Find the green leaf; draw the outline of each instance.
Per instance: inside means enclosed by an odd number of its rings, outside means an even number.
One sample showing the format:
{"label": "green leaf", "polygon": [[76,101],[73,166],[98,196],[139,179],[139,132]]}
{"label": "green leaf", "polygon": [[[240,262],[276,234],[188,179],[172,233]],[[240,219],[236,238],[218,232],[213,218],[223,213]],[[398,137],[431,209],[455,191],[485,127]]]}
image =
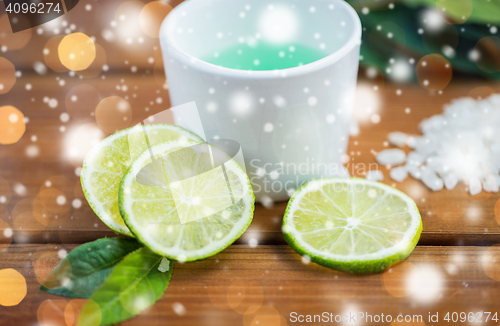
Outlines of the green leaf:
{"label": "green leaf", "polygon": [[53,294],[74,298],[89,298],[99,287],[111,273],[116,264],[122,260],[126,255],[142,246],[135,239],[121,238],[104,238],[80,246],[71,251],[54,269],[40,288],[43,291]]}
{"label": "green leaf", "polygon": [[158,268],[163,258],[144,247],[130,254],[119,263],[105,282],[93,295],[87,304],[83,307],[78,326],[90,326],[115,324],[130,318],[136,315],[149,307],[161,298],[168,285],[172,273],[173,265],[172,260],[169,264],[169,269],[166,273],[160,272]]}

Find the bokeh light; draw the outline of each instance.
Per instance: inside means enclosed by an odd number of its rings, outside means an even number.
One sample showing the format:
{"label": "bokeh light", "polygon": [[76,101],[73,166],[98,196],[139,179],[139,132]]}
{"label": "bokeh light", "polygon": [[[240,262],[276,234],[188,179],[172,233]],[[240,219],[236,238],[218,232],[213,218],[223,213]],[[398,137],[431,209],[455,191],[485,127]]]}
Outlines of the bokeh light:
{"label": "bokeh light", "polygon": [[0,107],[0,144],[12,144],[17,142],[23,135],[26,129],[26,127],[23,113],[16,108],[9,105]]}
{"label": "bokeh light", "polygon": [[485,86],[479,86],[481,87],[476,87],[474,88],[470,91],[469,92],[467,96],[476,99],[485,99],[491,95],[497,93],[495,90],[489,87]]}
{"label": "bokeh light", "polygon": [[[62,33],[67,34],[73,31],[83,31],[88,35],[95,35],[102,30],[104,25],[109,25],[110,19],[109,14],[109,10],[106,5],[110,2],[87,0],[80,0],[76,9],[69,14],[64,15],[41,25],[40,27],[44,29],[47,34],[57,34]],[[73,4],[77,4],[75,1]]]}
{"label": "bokeh light", "polygon": [[34,215],[38,222],[46,226],[50,227],[54,227],[62,225],[65,220],[69,217],[69,207],[70,203],[65,199],[64,204],[60,206],[68,206],[68,209],[64,211],[56,213],[47,208],[46,203],[52,208],[53,206],[58,207],[61,200],[60,198],[65,198],[65,196],[59,191],[55,189],[51,189],[49,190],[45,190],[38,195],[35,199],[33,203],[33,209]]}
{"label": "bokeh light", "polygon": [[485,72],[490,73],[500,72],[500,38],[496,36],[488,36],[480,39],[475,46],[473,50],[475,54],[472,57],[476,63],[479,68]]}
{"label": "bokeh light", "polygon": [[64,314],[65,325],[70,326],[77,326],[78,318],[80,314],[83,307],[87,301],[86,299],[73,299],[66,305],[63,312]]}
{"label": "bokeh light", "polygon": [[64,140],[64,156],[69,159],[72,165],[76,167],[81,167],[83,161],[87,153],[105,137],[101,129],[96,124],[85,124],[78,126],[72,127],[67,133]]}
{"label": "bokeh light", "polygon": [[67,94],[65,100],[65,106],[67,111],[72,118],[76,120],[93,119],[95,109],[99,103],[101,99],[100,93],[97,89],[90,85],[86,84],[80,84],[70,89]]}
{"label": "bokeh light", "polygon": [[117,37],[121,45],[127,46],[127,49],[134,51],[140,51],[144,49],[142,47],[132,46],[144,42],[143,37],[144,33],[142,31],[139,17],[144,5],[142,2],[133,0],[131,1],[127,1],[120,4],[115,13],[116,31]]}
{"label": "bokeh light", "polygon": [[[14,207],[12,211],[13,225],[15,231],[28,237],[23,238],[28,241],[29,236],[40,234],[44,230],[45,226],[38,221],[33,210],[35,199],[31,198],[26,198],[19,201]],[[17,237],[15,241],[19,241]]]}
{"label": "bokeh light", "polygon": [[42,302],[39,307],[37,311],[37,316],[39,325],[56,326],[66,326],[66,322],[64,316],[64,312],[67,305],[68,304],[66,300],[57,299],[53,300],[49,299]]}
{"label": "bokeh light", "polygon": [[185,315],[187,310],[183,304],[179,302],[174,302],[172,305],[172,309],[176,314],[180,316],[184,316]]}
{"label": "bokeh light", "polygon": [[441,298],[444,285],[444,279],[440,270],[434,266],[430,265],[419,265],[412,268],[407,276],[405,284],[407,290],[416,301],[425,304],[437,301]]}
{"label": "bokeh light", "polygon": [[482,254],[481,260],[482,266],[484,271],[487,276],[496,281],[500,281],[500,245],[497,244],[486,249],[485,253]]}
{"label": "bokeh light", "polygon": [[[79,317],[83,313],[85,316],[85,325],[92,326],[100,326],[102,317],[100,307],[94,300],[88,299],[90,300],[85,300],[85,302],[73,300],[69,303],[73,304],[71,305],[74,315],[74,325],[81,325]],[[68,308],[68,317],[70,313]],[[66,324],[71,325],[70,322]],[[66,319],[68,322],[69,318]]]}
{"label": "bokeh light", "polygon": [[10,90],[14,85],[16,81],[16,75],[15,66],[8,60],[2,57],[0,57],[0,94],[4,94],[10,91]]}
{"label": "bokeh light", "polygon": [[7,222],[0,218],[0,253],[5,252],[8,248],[12,241],[13,230]]}
{"label": "bokeh light", "polygon": [[481,225],[481,223],[484,223],[485,219],[483,218],[485,218],[483,210],[482,205],[474,203],[469,203],[468,209],[467,210],[464,215],[464,217],[470,225]]}
{"label": "bokeh light", "polygon": [[40,194],[35,200],[33,206],[35,217],[37,221],[46,226],[56,226],[60,224],[61,220],[58,215],[57,215],[51,211],[43,204],[42,199],[46,202],[48,201],[50,206],[56,206],[56,198],[65,198],[59,191],[55,189],[47,190],[40,193]]}
{"label": "bokeh light", "polygon": [[[385,82],[384,77],[384,73],[375,65],[369,63],[365,63],[361,66],[364,67],[364,78],[365,76],[369,80],[370,86],[375,87],[379,89],[383,89]],[[392,79],[390,75],[389,78],[391,78]]]}
{"label": "bokeh light", "polygon": [[410,64],[409,60],[405,58],[398,58],[400,59],[395,59],[393,64],[386,70],[389,78],[393,81],[402,83],[403,82],[409,82],[412,80],[414,73],[414,68],[412,64]]}
{"label": "bokeh light", "polygon": [[228,303],[227,290],[228,292],[228,285],[224,283],[223,284],[219,284],[215,285],[216,284],[208,285],[207,287],[207,291],[210,302],[219,309],[224,310],[230,310],[231,308]]}
{"label": "bokeh light", "polygon": [[95,59],[96,55],[96,49],[94,41],[84,33],[72,33],[64,37],[59,44],[58,51],[59,59],[64,66],[70,70],[77,71],[87,69]]}
{"label": "bokeh light", "polygon": [[229,287],[227,293],[227,298],[230,308],[242,315],[244,314],[256,312],[263,302],[264,297],[263,293],[263,289],[261,285],[257,282],[252,280],[235,280]]}
{"label": "bokeh light", "polygon": [[60,213],[64,213],[69,211],[71,207],[71,198],[68,198],[66,194],[55,188],[50,188],[52,189],[47,189],[40,192],[38,196],[42,204],[51,212],[56,214]]}
{"label": "bokeh light", "polygon": [[442,56],[438,54],[429,54],[420,59],[417,65],[416,69],[416,73],[419,84],[426,89],[430,90],[435,91],[443,89],[448,85],[452,78],[452,67],[449,61]]}
{"label": "bokeh light", "polygon": [[444,23],[444,24],[438,33],[427,32],[423,33],[422,38],[423,43],[426,50],[430,53],[436,52],[436,46],[438,47],[439,51],[443,54],[447,57],[452,58],[456,56],[455,50],[459,42],[459,35],[457,29],[455,25],[451,25]]}
{"label": "bokeh light", "polygon": [[472,13],[473,9],[472,0],[459,0],[461,1],[453,0],[436,0],[436,7],[438,11],[441,15],[443,19],[449,23],[454,24],[461,24],[467,21]]}
{"label": "bokeh light", "polygon": [[426,32],[435,33],[441,32],[447,25],[446,21],[444,20],[442,16],[438,11],[433,8],[427,8],[421,12],[420,16],[420,20],[424,27]]}
{"label": "bokeh light", "polygon": [[353,115],[356,120],[360,123],[366,123],[372,120],[372,117],[379,114],[381,102],[380,94],[375,91],[371,85],[365,84],[359,84],[357,87],[353,111]]}
{"label": "bokeh light", "polygon": [[290,7],[283,5],[270,5],[267,9],[263,11],[258,21],[258,31],[262,34],[263,38],[269,42],[278,43],[284,43],[293,40],[299,30],[299,22],[296,13]]}
{"label": "bokeh light", "polygon": [[104,49],[100,44],[96,43],[95,44],[95,58],[89,66],[84,70],[77,71],[76,73],[80,76],[84,78],[92,78],[97,76],[101,74],[107,62],[107,58],[106,53]]}
{"label": "bokeh light", "polygon": [[409,274],[415,266],[411,262],[404,261],[391,267],[385,271],[382,275],[384,286],[387,292],[396,297],[403,297],[407,296],[411,294],[408,287],[406,285],[406,280]]}
{"label": "bokeh light", "polygon": [[[27,29],[19,32],[13,33],[10,24],[7,14],[3,14],[0,18],[0,45],[5,47],[9,50],[16,50],[24,48],[31,38],[32,33],[32,29]],[[15,16],[20,20],[27,20],[24,16],[20,15]],[[23,24],[26,22],[18,22]]]}
{"label": "bokeh light", "polygon": [[108,133],[113,133],[117,131],[125,128],[130,125],[132,118],[132,109],[130,105],[126,100],[121,97],[117,96],[111,96],[106,98],[105,98],[100,102],[96,108],[95,113],[95,117],[97,125],[103,130]]}
{"label": "bokeh light", "polygon": [[372,50],[386,57],[388,48],[386,45],[390,42],[391,46],[392,55],[399,53],[403,51],[406,45],[406,38],[405,31],[397,24],[393,22],[389,21],[378,23],[376,28],[372,29],[369,34],[368,37],[369,44]]}
{"label": "bokeh light", "polygon": [[0,270],[0,305],[9,307],[18,305],[25,297],[27,293],[27,287],[26,280],[24,276],[14,269],[9,268]]}
{"label": "bokeh light", "polygon": [[64,318],[67,326],[77,326],[77,324],[78,318],[84,305],[85,305],[88,300],[84,299],[72,299],[67,305],[64,310]]}
{"label": "bokeh light", "polygon": [[57,72],[63,72],[68,71],[68,68],[63,65],[60,60],[58,53],[58,48],[60,43],[64,37],[63,35],[58,35],[49,39],[46,44],[43,50],[44,60],[47,66],[53,70]]}
{"label": "bokeh light", "polygon": [[163,21],[173,8],[167,3],[162,1],[154,1],[145,5],[141,10],[139,18],[141,27],[144,33],[153,38],[158,38],[159,36],[160,27]]}
{"label": "bokeh light", "polygon": [[74,188],[74,183],[64,176],[60,175],[56,175],[48,178],[44,181],[41,187],[40,191],[43,191],[49,189],[57,189],[59,190],[67,196],[72,197]]}
{"label": "bokeh light", "polygon": [[9,184],[6,180],[1,177],[0,178],[0,210],[6,207],[10,201],[11,197],[11,189]]}
{"label": "bokeh light", "polygon": [[34,270],[37,281],[42,284],[47,280],[51,272],[59,263],[61,259],[57,251],[53,250],[55,251],[46,252],[36,259],[34,266]]}

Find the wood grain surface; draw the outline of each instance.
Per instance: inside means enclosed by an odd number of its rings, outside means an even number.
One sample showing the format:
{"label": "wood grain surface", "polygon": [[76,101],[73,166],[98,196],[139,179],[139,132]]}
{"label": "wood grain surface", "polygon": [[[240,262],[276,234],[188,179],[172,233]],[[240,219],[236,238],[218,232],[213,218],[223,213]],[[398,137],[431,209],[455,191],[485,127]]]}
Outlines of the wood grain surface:
{"label": "wood grain surface", "polygon": [[[419,181],[409,178],[401,183],[390,180],[386,167],[380,167],[384,174],[384,182],[400,189],[416,200],[423,219],[423,231],[419,244],[407,261],[382,274],[357,276],[337,272],[312,263],[307,264],[285,244],[281,232],[281,222],[286,203],[277,203],[267,208],[257,204],[253,223],[237,242],[221,253],[204,261],[175,265],[171,284],[162,300],[147,312],[123,325],[291,325],[290,313],[307,314],[363,312],[371,314],[421,314],[428,326],[428,312],[444,317],[445,312],[472,312],[500,310],[500,246],[490,246],[500,243],[500,195],[484,193],[471,197],[462,184],[452,191],[431,192]],[[0,307],[0,326],[35,325],[65,325],[64,312],[71,300],[38,291],[40,282],[57,263],[59,249],[69,251],[79,244],[106,236],[116,236],[94,214],[84,199],[78,176],[79,162],[71,159],[70,154],[72,133],[83,125],[96,129],[93,113],[99,99],[115,94],[125,84],[128,89],[121,94],[132,106],[131,126],[151,114],[169,107],[168,90],[150,74],[140,76],[106,74],[105,78],[84,80],[77,77],[54,75],[39,76],[25,75],[18,79],[16,87],[2,97],[2,105],[12,105],[21,110],[28,119],[24,136],[16,144],[0,147],[0,195],[7,199],[0,204],[0,269],[14,268],[25,277],[28,285],[28,296],[16,307]],[[443,105],[455,98],[470,95],[476,97],[500,91],[500,84],[486,83],[457,83],[449,86],[441,93],[427,91],[415,85],[396,86],[361,80],[360,86],[373,92],[379,104],[380,123],[375,124],[369,121],[361,125],[359,136],[350,138],[348,168],[353,176],[363,176],[358,167],[375,163],[374,153],[386,148],[386,133],[397,130],[418,135],[418,123],[423,119],[442,112]],[[67,204],[60,214],[54,214],[40,220],[40,206],[36,206],[43,192],[45,200],[55,200],[57,195],[63,194]],[[89,93],[73,93],[74,87],[83,84],[92,88]],[[359,95],[356,105],[359,109],[372,104]],[[1,238],[6,227],[14,230],[12,239]],[[76,108],[69,102],[74,94],[82,95]],[[51,109],[44,98],[57,99],[58,105]],[[61,114],[72,111],[70,121],[62,122]],[[247,245],[252,238],[258,240],[258,246],[252,249]],[[65,92],[59,84],[61,79],[65,80]],[[28,154],[36,146],[38,155]],[[415,286],[404,283],[410,278]],[[32,86],[29,92],[25,87],[26,83]]]}
{"label": "wood grain surface", "polygon": [[[19,82],[32,84],[32,91],[16,88],[3,97],[9,104],[19,108],[29,119],[24,137],[13,145],[3,146],[0,151],[0,177],[6,180],[10,186],[10,200],[0,206],[5,208],[0,215],[14,230],[14,240],[18,243],[68,243],[81,243],[102,237],[115,235],[94,215],[84,199],[77,174],[78,162],[71,164],[68,143],[74,131],[83,124],[96,128],[93,115],[97,100],[86,93],[78,99],[79,119],[62,123],[59,116],[67,110],[73,113],[70,98],[73,87],[83,84],[93,87],[99,99],[115,94],[117,85],[127,85],[129,91],[122,96],[130,102],[133,115],[130,125],[134,125],[152,114],[169,107],[167,90],[152,77],[142,76],[107,75],[104,79],[91,79],[83,82],[75,77],[65,79],[68,92],[61,92],[56,78],[37,76],[23,76]],[[348,151],[350,162],[346,165],[352,176],[361,176],[369,168],[377,165],[373,154],[387,147],[387,133],[398,130],[418,135],[418,123],[423,119],[442,112],[443,106],[458,97],[471,96],[485,96],[494,91],[500,91],[500,84],[470,83],[449,85],[442,94],[425,90],[416,85],[402,86],[384,85],[361,81],[360,88],[373,90],[374,85],[378,90],[373,92],[379,102],[380,124],[369,122],[361,124],[359,135],[350,139]],[[400,184],[389,178],[389,170],[382,166],[377,166],[384,174],[384,182],[404,191],[416,201],[422,216],[424,227],[420,243],[426,245],[488,245],[500,243],[500,216],[495,216],[494,207],[500,198],[500,194],[482,193],[475,196],[468,195],[464,185],[460,185],[451,191],[432,192],[420,182],[410,177]],[[70,204],[75,198],[83,202],[79,209],[71,207],[49,225],[42,225],[35,220],[15,225],[15,207],[21,199],[36,198],[45,187],[45,183],[55,176],[65,177],[60,188]],[[258,205],[252,225],[238,243],[248,243],[249,238],[257,238],[260,244],[284,244],[281,234],[281,219],[287,203],[281,202],[268,208]],[[52,109],[42,101],[44,97],[58,100],[58,106]],[[37,157],[28,157],[26,153],[30,146],[37,146],[39,153]],[[361,96],[356,104],[359,110],[372,105]],[[20,184],[25,187],[25,194],[21,196],[13,190]],[[26,100],[31,98],[32,104],[26,106]],[[161,98],[161,103],[150,100]],[[401,95],[397,95],[396,90],[401,90]],[[411,113],[406,113],[408,107]],[[0,196],[3,190],[0,186]]]}
{"label": "wood grain surface", "polygon": [[[447,246],[437,247],[419,246],[408,259],[382,274],[356,276],[335,271],[312,263],[304,264],[300,256],[286,245],[265,245],[252,248],[246,245],[233,245],[217,255],[203,261],[181,264],[175,263],[171,282],[164,296],[154,307],[122,325],[256,325],[254,319],[262,318],[262,325],[292,325],[290,314],[320,314],[326,312],[338,315],[361,312],[376,315],[422,315],[425,323],[429,326],[428,315],[438,313],[441,319],[437,325],[448,324],[442,320],[447,312],[461,312],[500,311],[500,269],[500,247]],[[76,245],[13,245],[2,256],[0,268],[14,268],[26,277],[29,294],[21,304],[12,308],[0,307],[3,325],[43,325],[51,315],[52,326],[64,325],[64,311],[71,299],[54,296],[38,290],[40,277],[46,275],[57,262],[57,252],[62,249],[71,250]],[[416,284],[409,288],[405,283],[408,279]],[[483,316],[483,325],[498,325],[491,321],[486,324]],[[276,316],[266,321],[262,316]],[[491,261],[496,258],[496,265]]]}

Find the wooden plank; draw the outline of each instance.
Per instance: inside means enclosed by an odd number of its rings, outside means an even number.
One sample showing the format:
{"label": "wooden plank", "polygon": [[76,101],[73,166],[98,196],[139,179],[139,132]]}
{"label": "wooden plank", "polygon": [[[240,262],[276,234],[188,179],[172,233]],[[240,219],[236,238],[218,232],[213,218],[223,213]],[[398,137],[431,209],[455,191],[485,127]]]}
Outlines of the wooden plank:
{"label": "wooden plank", "polygon": [[[300,256],[285,245],[248,247],[244,245],[233,245],[218,255],[202,261],[181,264],[176,262],[170,286],[162,299],[151,310],[123,325],[250,325],[252,320],[260,314],[281,315],[291,326],[290,314],[320,314],[326,311],[336,315],[363,312],[373,315],[389,314],[395,318],[399,314],[422,315],[426,324],[429,313],[439,313],[440,324],[445,324],[442,319],[447,312],[500,311],[500,247],[433,247],[421,246],[403,263],[382,274],[356,276],[335,271],[312,263],[304,264]],[[76,245],[12,245],[0,257],[0,268],[14,268],[25,277],[28,285],[28,295],[19,305],[12,307],[0,307],[1,325],[30,325],[43,322],[41,315],[56,317],[64,314],[64,308],[72,300],[40,292],[38,278],[45,276],[57,262],[58,250],[71,250]],[[256,313],[243,314],[254,304],[262,308]],[[63,300],[52,302],[58,309],[51,309],[46,300]],[[490,321],[487,325],[498,325]],[[63,325],[54,322],[53,326]]]}
{"label": "wooden plank", "polygon": [[[155,66],[148,61],[149,57],[154,57],[155,63],[161,60],[160,43],[158,38],[146,37],[140,45],[140,51],[132,51],[132,55],[129,48],[125,48],[114,42],[108,42],[101,38],[97,39],[97,43],[103,47],[106,52],[107,61],[106,64],[110,67],[110,71],[124,70],[130,73],[131,66],[136,66],[139,72],[153,69]],[[2,52],[2,56],[13,62],[18,70],[22,71],[23,75],[32,71],[33,63],[36,60],[43,60],[43,56],[35,57],[34,53],[40,53],[50,38],[60,33],[53,33],[53,28],[41,27],[36,27],[22,33],[26,33],[31,34],[31,38],[27,44],[21,50],[9,49],[9,51]],[[99,34],[102,29],[109,25],[109,21],[102,19],[103,13],[110,13],[114,15],[118,8],[123,2],[122,0],[108,0],[93,5],[92,10],[84,10],[84,6],[81,5],[65,14],[65,19],[77,25],[85,26],[85,33],[90,36]],[[10,27],[3,31],[7,33],[6,37],[11,43],[2,43],[5,44],[12,44],[12,39],[16,40],[13,44],[17,44],[25,39],[26,35],[11,36]],[[183,0],[170,0],[169,5],[173,7],[177,6]],[[1,7],[0,14],[2,15],[6,14],[4,5]],[[43,28],[46,32],[42,34],[37,33],[38,28]],[[146,0],[140,2],[146,4],[156,0]]]}
{"label": "wooden plank", "polygon": [[[0,176],[6,183],[0,184],[0,196],[6,195],[7,202],[0,204],[0,215],[14,231],[14,241],[18,243],[42,243],[46,242],[79,243],[114,235],[95,215],[86,203],[76,174],[78,165],[72,165],[68,157],[68,141],[73,130],[82,124],[95,123],[92,113],[96,103],[91,96],[83,96],[78,110],[86,112],[86,116],[77,119],[72,116],[68,123],[61,122],[60,115],[65,112],[75,112],[71,107],[71,100],[62,92],[54,74],[43,76],[23,76],[17,83],[33,85],[29,93],[22,87],[16,87],[2,97],[3,103],[17,106],[29,119],[25,135],[15,144],[2,147],[0,151]],[[415,199],[421,212],[424,226],[420,244],[486,245],[500,242],[500,217],[495,218],[494,207],[499,200],[500,194],[481,194],[472,198],[461,185],[452,191],[431,192],[420,182],[409,178],[402,183],[393,182],[388,176],[388,170],[384,167],[379,167],[385,175],[384,182],[403,190]],[[398,130],[418,134],[418,122],[427,117],[441,112],[443,105],[455,98],[472,94],[484,94],[484,86],[489,86],[492,90],[500,90],[500,84],[482,83],[454,84],[448,86],[442,94],[429,92],[414,85],[401,86],[377,84],[379,90],[373,94],[381,102],[378,111],[381,117],[380,123],[376,124],[369,121],[361,125],[360,134],[350,139],[348,168],[353,176],[362,176],[364,171],[375,163],[373,152],[382,150],[388,132]],[[100,97],[119,94],[128,99],[133,109],[133,124],[145,118],[150,114],[168,107],[168,92],[149,75],[134,76],[119,74],[107,75],[105,79],[93,79],[82,81],[77,78],[65,77],[65,87],[70,90],[74,85],[87,84],[93,86]],[[33,211],[25,201],[22,206],[18,203],[29,198],[34,199],[46,188],[45,183],[55,176],[62,176],[68,180],[60,188],[68,203],[68,210],[53,219],[48,226],[40,224],[36,219],[24,218],[22,223],[14,222],[19,212]],[[262,244],[284,243],[281,234],[281,219],[287,203],[277,203],[269,209],[257,205],[253,224],[238,243],[248,243],[249,239],[255,238]],[[44,97],[58,99],[58,106],[52,109],[42,101]],[[38,147],[39,154],[34,157],[27,156],[27,150],[34,146]],[[117,94],[116,85],[127,85],[129,91]],[[374,86],[374,82],[360,81],[360,89]],[[70,205],[75,198],[82,202],[81,208],[75,208]],[[362,107],[371,104],[360,101],[357,105]],[[156,103],[155,98],[162,98],[162,104]],[[26,207],[22,210],[16,209],[16,205]],[[401,95],[396,95],[396,89],[401,89]],[[33,99],[28,106],[26,99]],[[410,114],[404,110],[410,106]],[[66,130],[61,132],[62,125]],[[36,141],[31,140],[36,135]]]}

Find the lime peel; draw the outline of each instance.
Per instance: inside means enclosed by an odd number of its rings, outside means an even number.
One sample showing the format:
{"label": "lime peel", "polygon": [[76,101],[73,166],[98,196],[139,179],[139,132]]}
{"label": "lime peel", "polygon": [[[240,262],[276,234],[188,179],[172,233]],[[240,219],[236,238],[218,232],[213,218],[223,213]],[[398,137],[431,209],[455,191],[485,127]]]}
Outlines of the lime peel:
{"label": "lime peel", "polygon": [[[299,254],[309,256],[312,261],[327,267],[346,272],[361,273],[380,272],[397,262],[407,258],[418,242],[422,229],[422,222],[416,203],[401,191],[381,183],[358,178],[331,178],[311,181],[298,189],[289,202],[283,219],[283,232],[286,242]],[[358,244],[362,248],[373,252],[354,252]],[[352,187],[364,186],[365,191],[355,192]],[[331,187],[344,187],[339,191],[332,193]],[[387,215],[382,210],[396,211]],[[342,216],[342,208],[349,213]],[[370,199],[370,195],[376,192],[376,196]],[[393,239],[399,240],[390,246]],[[350,231],[350,236],[346,235],[345,230]],[[380,250],[375,250],[375,246],[381,246]],[[377,226],[377,219],[382,226]]]}
{"label": "lime peel", "polygon": [[[143,186],[137,182],[135,176],[153,160],[149,152],[145,151],[135,159],[121,181],[119,192],[119,204],[120,212],[126,224],[138,240],[156,253],[167,258],[180,261],[192,261],[206,258],[219,252],[227,247],[240,237],[252,221],[255,199],[248,177],[244,170],[232,159],[224,164],[234,193],[243,194],[240,200],[231,206],[212,215],[185,223],[179,217],[172,194],[168,187],[157,187]],[[177,140],[156,144],[150,148],[157,155],[163,155],[196,145],[201,143],[188,140]],[[193,156],[177,157],[182,161],[174,162],[173,166],[193,166],[202,159]],[[201,196],[206,195],[210,197],[211,178],[207,178],[205,186],[200,185]],[[241,187],[239,191],[235,186]]]}
{"label": "lime peel", "polygon": [[83,163],[80,179],[84,194],[90,206],[98,217],[109,227],[118,234],[134,237],[123,221],[120,215],[118,205],[118,188],[123,175],[134,158],[133,155],[147,149],[147,144],[142,144],[134,141],[133,152],[129,146],[130,134],[142,134],[147,131],[150,140],[158,142],[178,138],[183,138],[201,141],[203,140],[196,135],[179,126],[168,124],[149,124],[142,126],[136,126],[122,130],[104,139],[88,153]]}

